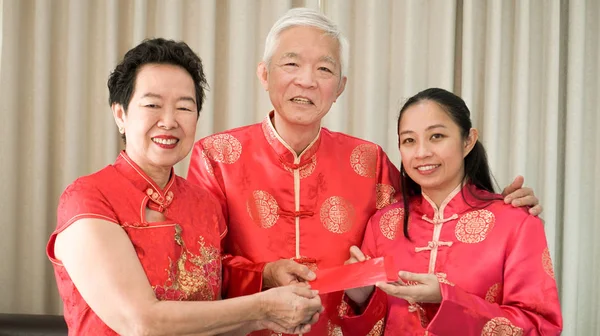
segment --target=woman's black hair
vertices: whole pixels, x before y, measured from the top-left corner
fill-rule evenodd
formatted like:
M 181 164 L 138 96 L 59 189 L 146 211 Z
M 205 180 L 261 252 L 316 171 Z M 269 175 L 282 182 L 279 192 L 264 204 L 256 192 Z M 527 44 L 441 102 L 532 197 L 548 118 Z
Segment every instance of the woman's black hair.
M 470 117 L 470 111 L 462 98 L 448 91 L 438 88 L 429 88 L 418 93 L 407 100 L 401 109 L 399 115 L 397 125 L 399 132 L 400 121 L 405 111 L 410 107 L 422 101 L 432 101 L 439 105 L 459 127 L 463 139 L 467 139 L 472 125 Z M 463 183 L 467 181 L 479 189 L 494 193 L 494 180 L 490 170 L 485 149 L 478 140 L 464 160 L 464 166 L 465 174 L 462 181 Z M 400 168 L 401 174 L 401 181 L 403 200 L 405 213 L 403 227 L 404 236 L 409 239 L 408 227 L 409 219 L 409 204 L 410 198 L 421 194 L 421 187 L 407 175 L 402 164 Z M 473 195 L 477 200 L 482 198 L 477 195 Z M 497 198 L 485 199 L 490 201 Z M 466 200 L 463 193 L 463 198 Z

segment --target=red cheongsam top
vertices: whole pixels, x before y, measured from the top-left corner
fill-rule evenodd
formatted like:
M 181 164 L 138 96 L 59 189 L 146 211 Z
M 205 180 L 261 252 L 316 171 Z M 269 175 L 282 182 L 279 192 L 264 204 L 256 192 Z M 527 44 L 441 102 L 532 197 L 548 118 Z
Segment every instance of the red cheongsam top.
M 54 245 L 56 236 L 74 222 L 86 218 L 98 219 L 121 226 L 131 240 L 141 264 L 158 300 L 187 300 L 191 301 L 216 300 L 220 297 L 221 285 L 221 239 L 225 236 L 226 228 L 219 204 L 212 195 L 171 172 L 171 178 L 162 190 L 122 151 L 115 163 L 91 175 L 80 178 L 67 187 L 60 199 L 57 215 L 57 228 L 51 235 L 47 248 L 47 253 L 53 265 L 60 295 L 64 303 L 64 316 L 68 326 L 70 335 L 117 335 L 90 308 L 78 291 L 61 262 L 54 257 Z M 145 218 L 146 207 L 164 214 L 166 221 L 148 223 Z

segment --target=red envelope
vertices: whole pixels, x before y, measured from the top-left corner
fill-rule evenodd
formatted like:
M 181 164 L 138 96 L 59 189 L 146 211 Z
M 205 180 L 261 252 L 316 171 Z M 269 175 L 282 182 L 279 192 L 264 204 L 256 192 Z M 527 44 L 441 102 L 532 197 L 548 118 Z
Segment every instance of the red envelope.
M 321 294 L 359 287 L 374 285 L 377 282 L 382 281 L 386 282 L 391 281 L 396 281 L 398 277 L 393 268 L 393 262 L 392 257 L 387 256 L 372 259 L 362 262 L 319 270 L 316 271 L 316 279 L 310 282 L 311 289 L 319 290 L 320 295 Z

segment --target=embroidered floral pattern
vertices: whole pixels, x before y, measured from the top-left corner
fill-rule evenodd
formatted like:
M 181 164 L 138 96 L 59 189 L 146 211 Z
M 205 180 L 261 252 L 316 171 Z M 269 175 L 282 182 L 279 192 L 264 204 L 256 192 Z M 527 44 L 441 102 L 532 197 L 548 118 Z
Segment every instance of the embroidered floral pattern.
M 181 235 L 182 231 L 181 226 L 175 225 L 175 241 L 182 248 L 182 252 L 179 258 L 176 262 L 169 260 L 168 277 L 165 284 L 154 286 L 154 290 L 156 297 L 160 300 L 189 300 L 194 301 L 203 300 L 205 301 L 216 300 L 220 291 L 221 283 L 221 258 L 219 249 L 213 246 L 206 246 L 203 236 L 198 239 L 199 253 L 195 254 L 189 251 L 186 247 Z
M 408 311 L 412 313 L 417 313 L 420 323 L 423 328 L 426 328 L 430 321 L 428 319 L 425 311 L 418 303 L 412 302 L 409 301 Z
M 551 257 L 550 252 L 548 248 L 545 248 L 542 254 L 542 264 L 545 271 L 552 279 L 556 279 L 555 278 Z
M 456 238 L 463 243 L 478 243 L 484 240 L 493 228 L 495 223 L 495 216 L 490 210 L 477 210 L 476 211 L 472 211 L 462 216 L 459 220 L 456 226 L 455 231 Z
M 261 127 L 265 136 L 267 140 L 270 144 L 278 143 L 279 141 L 272 126 L 271 125 L 270 117 L 268 115 L 263 121 L 261 125 Z
M 371 178 L 375 177 L 376 173 L 377 151 L 376 145 L 372 144 L 361 144 L 356 147 L 352 152 L 350 158 L 350 163 L 353 169 L 358 175 Z
M 279 207 L 274 197 L 266 191 L 259 190 L 255 190 L 247 200 L 247 210 L 250 217 L 254 223 L 263 228 L 270 228 L 276 223 L 279 218 Z
M 330 320 L 329 319 L 327 326 L 327 328 L 328 336 L 343 336 L 342 331 L 340 326 L 336 325 Z
M 383 335 L 384 325 L 384 319 L 380 319 L 382 320 L 377 321 L 373 328 L 371 330 L 367 335 L 368 336 L 379 336 Z
M 349 312 L 350 311 L 350 307 L 348 303 L 346 301 L 342 300 L 340 304 L 338 306 L 338 316 L 342 318 L 346 316 Z
M 214 176 L 214 170 L 212 165 L 209 159 L 207 153 L 206 155 L 206 150 L 202 150 L 201 153 L 201 158 L 205 165 L 206 171 L 212 176 Z
M 390 240 L 394 240 L 396 236 L 398 230 L 402 225 L 404 218 L 404 208 L 394 208 L 396 209 L 391 209 L 385 212 L 380 219 L 379 225 L 381 232 L 386 238 Z
M 376 184 L 376 192 L 377 196 L 376 207 L 377 209 L 381 209 L 390 204 L 396 203 L 396 200 L 394 198 L 395 190 L 393 186 L 386 184 Z
M 489 321 L 485 324 L 481 334 L 483 336 L 519 336 L 523 335 L 523 330 L 513 325 L 507 318 L 501 317 L 495 317 Z
M 213 161 L 229 164 L 235 163 L 241 155 L 242 151 L 242 147 L 240 141 L 230 134 L 217 134 L 206 138 L 201 142 L 206 151 L 206 155 Z
M 438 282 L 441 284 L 445 284 L 450 286 L 454 286 L 456 285 L 448 280 L 447 279 L 447 274 L 445 273 L 437 273 L 435 274 L 438 279 Z
M 355 210 L 352 204 L 347 200 L 338 196 L 333 196 L 324 201 L 320 210 L 320 218 L 324 227 L 331 232 L 336 233 L 344 233 L 349 231 L 352 227 L 355 217 Z
M 491 303 L 500 303 L 502 291 L 502 284 L 500 283 L 496 283 L 489 288 L 485 296 L 485 300 Z

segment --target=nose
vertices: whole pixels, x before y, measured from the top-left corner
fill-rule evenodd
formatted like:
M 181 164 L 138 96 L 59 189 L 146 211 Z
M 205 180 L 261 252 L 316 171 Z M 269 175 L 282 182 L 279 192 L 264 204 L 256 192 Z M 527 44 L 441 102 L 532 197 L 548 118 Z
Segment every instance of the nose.
M 295 80 L 296 84 L 303 87 L 307 88 L 311 88 L 316 86 L 315 75 L 310 67 L 304 67 L 304 68 L 297 72 L 297 74 Z
M 429 143 L 426 141 L 420 141 L 417 145 L 416 157 L 419 158 L 423 158 L 427 157 L 431 155 L 431 151 L 429 147 Z
M 177 110 L 174 108 L 168 107 L 170 108 L 165 108 L 162 112 L 160 118 L 158 122 L 158 127 L 169 130 L 169 129 L 173 129 L 178 127 L 178 125 L 176 117 Z

